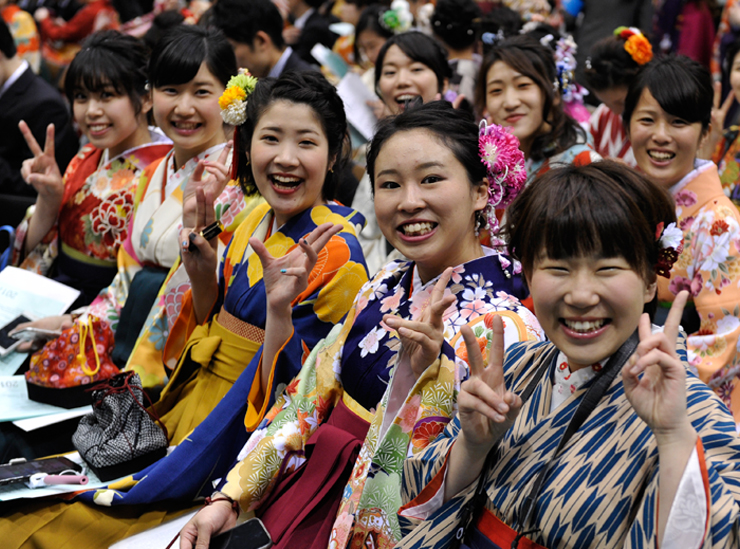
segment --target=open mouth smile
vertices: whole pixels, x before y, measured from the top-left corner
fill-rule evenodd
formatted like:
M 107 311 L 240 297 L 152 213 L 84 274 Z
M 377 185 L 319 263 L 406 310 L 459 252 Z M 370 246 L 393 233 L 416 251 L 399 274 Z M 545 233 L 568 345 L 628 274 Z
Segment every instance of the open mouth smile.
M 576 339 L 590 339 L 600 336 L 608 327 L 611 323 L 611 319 L 606 318 L 591 320 L 576 320 L 560 318 L 559 321 L 566 335 Z
M 427 237 L 429 235 L 434 232 L 438 224 L 426 221 L 420 221 L 416 222 L 412 222 L 403 224 L 398 227 L 398 231 L 404 236 L 410 239 Z
M 653 160 L 657 162 L 667 162 L 673 159 L 676 155 L 675 153 L 666 151 L 648 150 L 647 153 L 649 157 Z
M 272 174 L 268 176 L 269 179 L 273 187 L 277 192 L 285 194 L 295 192 L 296 190 L 304 180 L 300 177 Z

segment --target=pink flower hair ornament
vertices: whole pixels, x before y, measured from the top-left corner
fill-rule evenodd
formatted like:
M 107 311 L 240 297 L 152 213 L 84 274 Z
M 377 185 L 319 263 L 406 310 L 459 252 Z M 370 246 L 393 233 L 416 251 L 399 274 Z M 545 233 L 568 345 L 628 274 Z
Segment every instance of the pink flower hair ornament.
M 483 228 L 487 228 L 490 234 L 492 243 L 501 241 L 497 238 L 500 228 L 496 213 L 496 209 L 503 209 L 510 205 L 525 186 L 527 176 L 526 171 L 524 154 L 519 148 L 519 140 L 506 128 L 493 124 L 489 125 L 486 121 L 482 119 L 479 131 L 479 153 L 482 163 L 486 166 L 488 185 L 488 203 L 482 212 L 484 219 Z

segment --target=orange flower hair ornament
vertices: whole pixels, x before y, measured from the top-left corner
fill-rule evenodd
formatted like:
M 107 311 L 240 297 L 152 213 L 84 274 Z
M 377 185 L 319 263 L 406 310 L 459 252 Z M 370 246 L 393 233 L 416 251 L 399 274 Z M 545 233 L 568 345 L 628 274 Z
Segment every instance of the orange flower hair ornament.
M 643 65 L 652 60 L 653 56 L 652 46 L 642 32 L 638 28 L 621 26 L 614 30 L 614 35 L 619 37 L 625 40 L 624 49 L 638 65 Z

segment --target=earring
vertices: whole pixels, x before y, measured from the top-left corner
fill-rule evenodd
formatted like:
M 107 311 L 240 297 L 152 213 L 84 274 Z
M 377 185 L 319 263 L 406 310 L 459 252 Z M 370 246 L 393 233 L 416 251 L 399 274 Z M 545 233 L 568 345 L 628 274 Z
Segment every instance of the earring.
M 486 224 L 486 220 L 482 210 L 475 211 L 475 230 L 474 228 L 476 238 L 478 238 L 480 234 L 481 229 L 485 228 Z
M 250 160 L 249 156 L 246 156 L 246 166 L 249 166 L 250 164 Z
M 329 169 L 329 172 L 333 174 L 334 173 L 333 166 Z

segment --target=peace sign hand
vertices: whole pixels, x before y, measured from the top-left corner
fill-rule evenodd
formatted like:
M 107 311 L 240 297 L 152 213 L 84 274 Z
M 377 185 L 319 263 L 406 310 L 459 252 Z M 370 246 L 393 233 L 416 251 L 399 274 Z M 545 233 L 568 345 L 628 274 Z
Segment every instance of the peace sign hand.
M 478 450 L 479 454 L 485 455 L 500 437 L 506 432 L 516 419 L 523 404 L 519 395 L 506 389 L 503 366 L 505 352 L 503 319 L 495 314 L 492 325 L 492 338 L 488 365 L 484 365 L 483 358 L 477 341 L 470 327 L 464 326 L 461 331 L 467 349 L 471 376 L 462 384 L 458 399 L 458 411 L 464 440 L 468 446 Z
M 729 110 L 735 98 L 734 90 L 731 89 L 724 101 L 720 106 L 722 87 L 722 82 L 715 82 L 714 86 L 713 107 L 711 113 L 711 130 L 702 141 L 700 148 L 697 154 L 699 158 L 711 160 L 713 156 L 718 143 L 722 139 L 725 121 Z
M 457 300 L 453 295 L 444 295 L 453 271 L 452 267 L 448 267 L 440 277 L 433 289 L 429 305 L 423 311 L 418 321 L 406 320 L 390 314 L 384 316 L 383 320 L 391 328 L 397 330 L 402 346 L 402 352 L 409 358 L 411 368 L 417 378 L 439 357 L 444 339 L 444 325 L 443 316 L 448 307 Z
M 621 371 L 626 395 L 637 415 L 650 427 L 657 439 L 670 437 L 691 427 L 688 419 L 685 383 L 685 370 L 676 352 L 676 343 L 683 311 L 688 298 L 688 291 L 682 291 L 676 297 L 669 312 L 663 332 L 652 333 L 649 316 L 645 313 L 641 316 L 638 330 L 640 342 L 635 352 Z
M 21 172 L 23 179 L 34 187 L 38 194 L 40 199 L 46 202 L 51 209 L 57 210 L 61 204 L 64 191 L 64 183 L 55 158 L 55 131 L 54 124 L 49 124 L 47 128 L 44 149 L 42 150 L 25 121 L 19 121 L 19 128 L 33 156 L 22 163 Z
M 267 296 L 268 308 L 278 311 L 286 311 L 292 307 L 292 303 L 308 286 L 308 276 L 316 264 L 319 253 L 334 235 L 341 231 L 343 225 L 335 225 L 331 223 L 324 223 L 316 228 L 304 238 L 300 239 L 297 247 L 287 254 L 277 258 L 273 257 L 261 240 L 254 237 L 250 239 L 249 243 L 259 258 L 263 268 L 263 280 Z
M 201 188 L 212 195 L 214 199 L 220 195 L 230 180 L 230 168 L 226 165 L 233 146 L 233 142 L 229 141 L 222 150 L 216 162 L 201 160 L 199 161 L 183 191 L 183 227 L 193 227 L 196 223 L 196 190 Z

